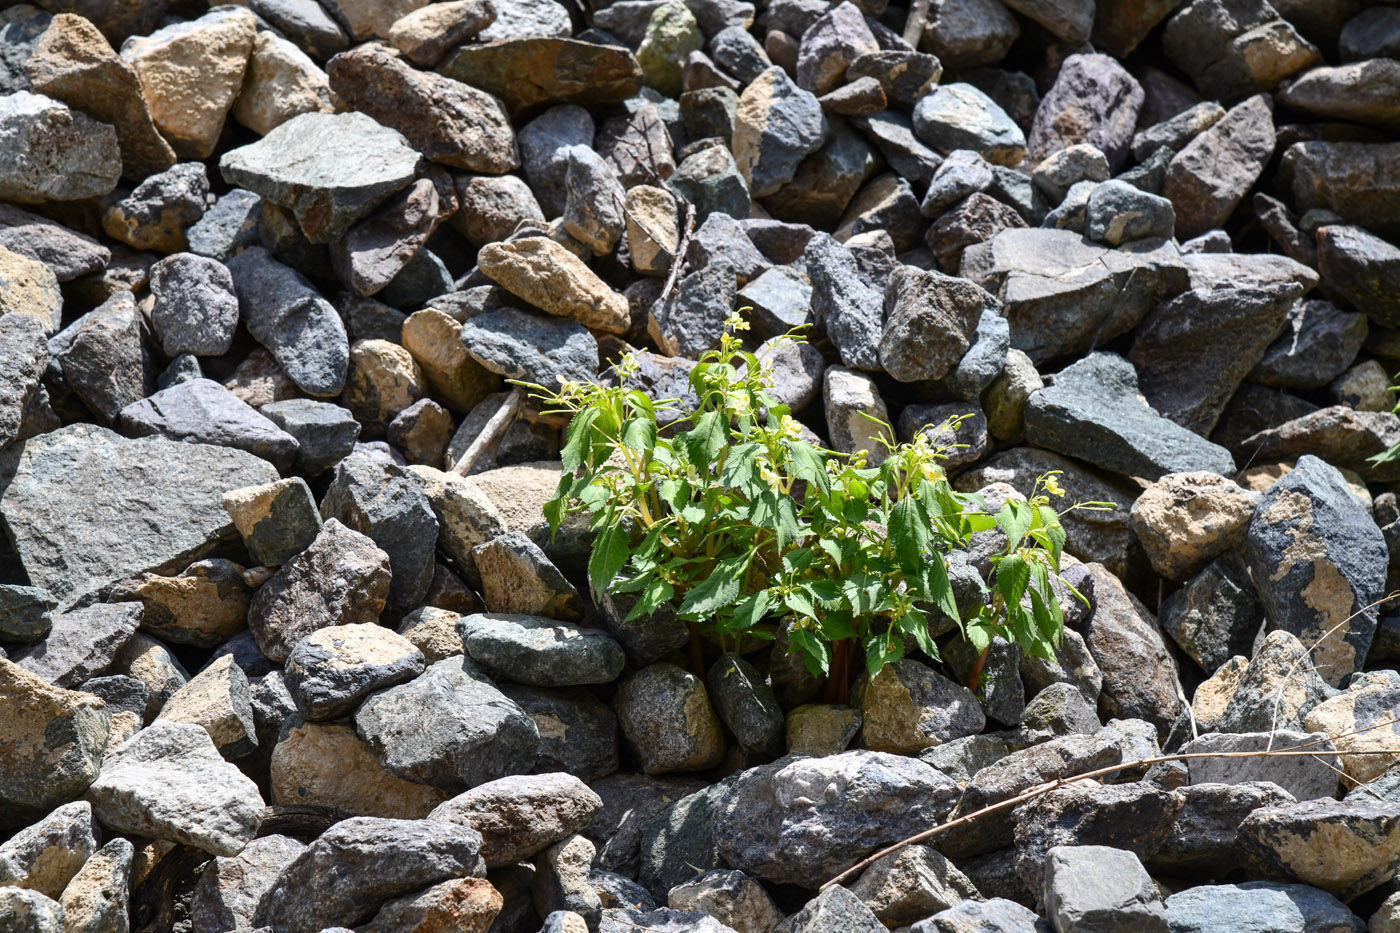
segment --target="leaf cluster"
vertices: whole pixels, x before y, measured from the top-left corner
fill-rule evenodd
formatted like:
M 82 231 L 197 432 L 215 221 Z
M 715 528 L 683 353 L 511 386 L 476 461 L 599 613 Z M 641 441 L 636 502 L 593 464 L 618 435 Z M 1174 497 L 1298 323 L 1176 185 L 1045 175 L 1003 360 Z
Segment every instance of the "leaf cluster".
M 1060 493 L 1053 474 L 1042 477 L 1030 501 L 1008 501 L 992 512 L 979 496 L 954 491 L 941 465 L 949 450 L 929 440 L 950 435 L 955 421 L 920 431 L 911 442 L 895 444 L 888 425 L 882 425 L 883 459 L 867 452 L 843 453 L 818 446 L 771 393 L 772 373 L 733 333 L 747 326 L 733 315 L 719 348 L 703 355 L 689 376 L 695 402 L 681 411 L 679 400 L 657 401 L 626 384 L 637 364 L 626 357 L 614 367 L 619 384 L 565 383 L 556 391 L 531 387 L 553 411 L 571 416 L 562 455 L 563 475 L 545 513 L 554 531 L 571 513 L 587 512 L 595 539 L 587 569 L 594 592 L 636 595 L 627 622 L 669 609 L 681 620 L 697 623 L 722 644 L 747 637 L 772 638 L 778 623 L 790 622 L 789 639 L 816 675 L 830 671 L 833 645 L 848 640 L 859 647 L 871 676 L 904 654 L 908 642 L 936 660 L 930 616 L 950 618 L 980 652 L 999 634 L 1036 656 L 1052 657 L 1064 627 L 1058 592 L 1073 592 L 1058 574 L 1066 534 L 1048 496 Z M 948 554 L 968 547 L 973 535 L 998 531 L 1004 544 L 991 559 L 995 571 L 972 612 L 961 613 L 948 572 Z

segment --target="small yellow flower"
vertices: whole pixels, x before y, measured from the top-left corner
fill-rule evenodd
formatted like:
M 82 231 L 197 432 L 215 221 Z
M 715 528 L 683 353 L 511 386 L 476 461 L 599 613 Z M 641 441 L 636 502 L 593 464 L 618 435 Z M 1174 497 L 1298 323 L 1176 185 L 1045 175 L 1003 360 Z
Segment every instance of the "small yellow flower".
M 731 313 L 724 323 L 725 330 L 733 332 L 744 331 L 748 331 L 750 327 L 749 323 L 743 319 L 739 312 L 737 311 Z
M 786 436 L 795 439 L 801 437 L 801 426 L 796 420 L 789 415 L 784 415 L 781 420 L 780 427 L 781 433 Z
M 1063 497 L 1065 494 L 1064 490 L 1059 485 L 1055 477 L 1052 475 L 1045 480 L 1045 488 L 1047 492 L 1058 497 Z

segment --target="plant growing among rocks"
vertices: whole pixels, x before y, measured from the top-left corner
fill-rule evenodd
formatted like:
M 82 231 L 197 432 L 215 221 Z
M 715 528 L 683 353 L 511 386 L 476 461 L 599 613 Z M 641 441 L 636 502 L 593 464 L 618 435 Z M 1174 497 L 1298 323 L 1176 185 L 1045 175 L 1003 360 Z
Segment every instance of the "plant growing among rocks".
M 888 425 L 880 425 L 886 456 L 876 464 L 867 450 L 844 454 L 807 441 L 788 409 L 769 394 L 773 375 L 736 335 L 748 325 L 731 315 L 719 347 L 703 355 L 689 378 L 696 402 L 684 411 L 679 400 L 656 401 L 625 384 L 636 363 L 626 358 L 617 365 L 618 385 L 566 382 L 556 391 L 529 386 L 554 412 L 571 416 L 558 488 L 545 510 L 553 531 L 572 513 L 587 511 L 595 538 L 587 570 L 596 592 L 638 594 L 626 622 L 652 615 L 669 604 L 690 629 L 692 666 L 698 670 L 703 629 L 724 646 L 748 636 L 772 639 L 777 618 L 792 617 L 791 641 L 813 674 L 828 676 L 827 700 L 845 703 L 860 656 L 870 677 L 904 655 L 909 640 L 932 659 L 940 656 L 930 631 L 930 615 L 950 618 L 983 658 L 994 636 L 1014 641 L 1032 656 L 1052 658 L 1064 630 L 1060 598 L 1082 597 L 1058 574 L 1065 533 L 1050 497 L 1063 495 L 1052 473 L 1041 477 L 1028 501 L 1010 500 L 993 512 L 979 495 L 954 492 L 940 463 L 950 450 L 929 439 L 950 436 L 956 421 L 918 431 L 911 442 L 895 444 Z M 993 583 L 971 614 L 960 613 L 946 564 L 951 551 L 968 548 L 972 535 L 998 529 L 1002 546 L 991 558 Z M 974 686 L 982 670 L 980 659 L 970 678 Z

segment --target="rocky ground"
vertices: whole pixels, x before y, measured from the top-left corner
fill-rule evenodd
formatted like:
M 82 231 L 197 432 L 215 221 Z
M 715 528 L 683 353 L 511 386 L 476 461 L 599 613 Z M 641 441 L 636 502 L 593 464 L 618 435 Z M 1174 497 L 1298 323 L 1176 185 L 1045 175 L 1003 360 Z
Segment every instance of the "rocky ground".
M 196 0 L 43 0 L 0 10 L 0 841 L 0 930 L 27 933 L 418 931 L 752 933 L 1123 931 L 1400 932 L 1400 613 L 1380 600 L 1400 582 L 1400 466 L 1367 459 L 1400 439 L 1390 377 L 1400 362 L 1400 6 L 1356 0 L 916 0 L 913 11 L 877 0 L 622 0 L 588 9 L 565 0 L 258 0 L 210 9 Z M 665 617 L 622 626 L 627 607 L 587 589 L 587 534 L 572 526 L 551 540 L 540 510 L 558 480 L 560 425 L 513 403 L 506 380 L 613 379 L 610 362 L 639 348 L 638 389 L 674 397 L 735 306 L 776 365 L 776 390 L 812 432 L 842 451 L 873 447 L 872 413 L 910 433 L 965 413 L 949 468 L 958 488 L 1004 502 L 1055 469 L 1071 500 L 1116 503 L 1068 517 L 1068 578 L 1083 592 L 1054 663 L 995 643 L 978 694 L 963 686 L 976 658 L 952 629 L 937 631 L 942 661 L 911 653 L 835 707 L 780 637 L 688 667 L 683 627 Z M 1001 807 L 821 887 L 889 843 L 1000 803 Z M 952 559 L 955 580 L 986 573 L 998 541 Z M 775 347 L 773 337 L 807 323 L 812 345 Z

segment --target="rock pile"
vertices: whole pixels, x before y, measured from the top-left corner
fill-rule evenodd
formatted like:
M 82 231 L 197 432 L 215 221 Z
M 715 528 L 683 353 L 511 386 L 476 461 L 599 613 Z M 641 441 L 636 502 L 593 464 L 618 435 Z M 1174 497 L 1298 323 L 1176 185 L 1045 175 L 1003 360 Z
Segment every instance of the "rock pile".
M 35 2 L 0 11 L 0 929 L 28 933 L 416 931 L 805 933 L 1002 931 L 1400 931 L 1400 611 L 1381 600 L 1400 584 L 1400 466 L 1370 459 L 1400 439 L 1391 377 L 1400 363 L 1400 6 L 1364 0 L 600 0 L 296 0 Z M 958 489 L 1003 502 L 1054 469 L 1070 500 L 1115 504 L 1068 514 L 1067 577 L 1090 603 L 1070 603 L 1063 647 L 1048 661 L 995 642 L 976 693 L 964 686 L 977 657 L 954 631 L 938 630 L 942 660 L 911 652 L 835 706 L 779 637 L 688 665 L 683 627 L 663 616 L 625 625 L 626 598 L 588 590 L 584 528 L 549 535 L 540 510 L 559 478 L 560 424 L 511 395 L 506 381 L 613 380 L 618 357 L 637 349 L 636 389 L 672 398 L 738 306 L 776 373 L 775 391 L 813 433 L 842 451 L 873 447 L 872 414 L 904 436 L 962 414 L 948 468 Z M 836 887 L 820 886 L 886 845 L 1055 781 L 1093 772 L 877 860 Z M 952 561 L 965 583 L 988 568 L 977 549 Z M 773 343 L 805 325 L 809 346 Z M 1141 767 L 1163 751 L 1201 756 Z M 1247 756 L 1301 746 L 1313 757 Z

